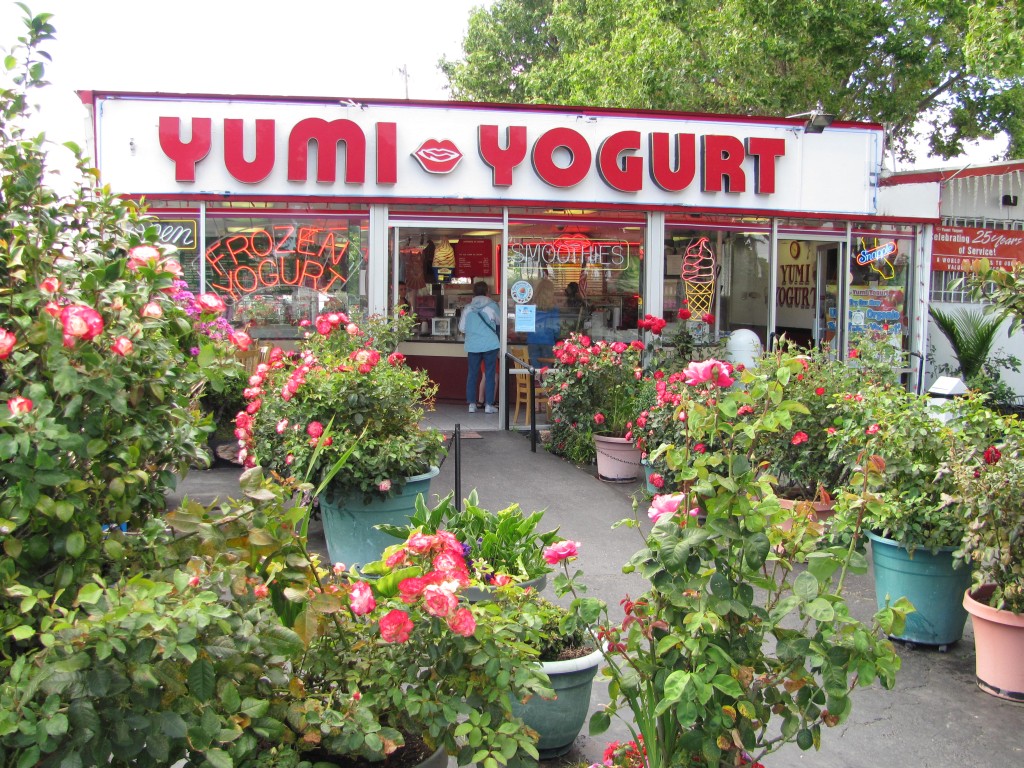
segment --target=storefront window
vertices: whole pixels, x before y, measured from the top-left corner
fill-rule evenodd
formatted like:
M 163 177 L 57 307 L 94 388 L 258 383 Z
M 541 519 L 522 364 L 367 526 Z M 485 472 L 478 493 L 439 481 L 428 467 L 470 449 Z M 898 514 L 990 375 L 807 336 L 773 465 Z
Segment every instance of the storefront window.
M 228 319 L 237 327 L 245 328 L 256 338 L 293 338 L 298 335 L 300 320 L 312 320 L 323 311 L 336 308 L 346 310 L 365 306 L 365 290 L 362 278 L 367 262 L 366 232 L 368 219 L 365 215 L 297 216 L 283 213 L 270 216 L 228 216 L 216 214 L 207 216 L 204 266 L 206 289 L 221 296 L 228 305 Z
M 510 343 L 529 345 L 533 364 L 549 363 L 550 353 L 541 351 L 574 332 L 583 332 L 596 340 L 632 340 L 638 337 L 638 321 L 643 314 L 641 296 L 645 231 L 643 219 L 550 218 L 510 217 L 506 261 L 510 307 L 508 334 Z
M 741 329 L 753 330 L 763 346 L 767 344 L 770 296 L 770 222 L 766 219 L 738 219 L 705 216 L 698 220 L 666 220 L 665 249 L 664 317 L 669 323 L 664 333 L 667 340 L 683 337 L 695 346 L 689 354 L 699 356 L 701 347 L 714 343 L 722 335 Z M 679 311 L 685 309 L 683 320 Z
M 904 350 L 909 349 L 910 326 L 909 307 L 910 274 L 914 241 L 912 232 L 888 230 L 855 229 L 853 233 L 853 246 L 850 262 L 850 275 L 849 324 L 851 345 L 858 334 L 869 333 L 875 335 L 882 334 L 891 338 L 893 345 Z

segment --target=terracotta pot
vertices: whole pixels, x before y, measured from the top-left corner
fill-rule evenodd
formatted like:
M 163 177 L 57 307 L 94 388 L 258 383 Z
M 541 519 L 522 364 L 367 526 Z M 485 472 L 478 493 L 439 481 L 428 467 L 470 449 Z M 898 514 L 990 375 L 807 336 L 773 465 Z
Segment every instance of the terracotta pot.
M 975 639 L 976 665 L 976 677 L 978 686 L 989 694 L 1012 701 L 1024 703 L 1024 615 L 989 607 L 988 601 L 995 587 L 989 583 L 973 591 L 969 589 L 964 594 L 963 605 L 971 616 Z
M 779 498 L 779 506 L 791 512 L 790 518 L 796 514 L 811 514 L 813 521 L 823 524 L 834 515 L 834 504 L 830 502 L 822 502 Z M 780 526 L 785 530 L 790 530 L 792 526 L 792 519 L 788 519 Z
M 634 446 L 631 440 L 625 438 L 600 435 L 594 435 L 597 458 L 597 470 L 599 479 L 612 482 L 622 482 L 635 480 L 641 474 L 641 463 L 642 451 Z

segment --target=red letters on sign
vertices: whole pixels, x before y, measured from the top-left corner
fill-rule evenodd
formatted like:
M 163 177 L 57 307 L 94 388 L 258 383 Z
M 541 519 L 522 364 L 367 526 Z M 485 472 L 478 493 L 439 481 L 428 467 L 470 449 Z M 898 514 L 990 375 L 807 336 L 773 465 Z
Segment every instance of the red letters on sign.
M 583 136 L 574 130 L 567 128 L 555 128 L 549 130 L 540 136 L 534 145 L 533 154 L 533 165 L 539 177 L 551 186 L 560 187 L 569 187 L 579 183 L 586 177 L 590 170 L 592 155 L 589 144 Z M 558 148 L 566 148 L 571 156 L 569 165 L 563 168 L 556 164 L 553 155 Z
M 640 150 L 640 131 L 622 131 L 611 135 L 602 142 L 598 155 L 598 169 L 601 176 L 608 185 L 615 189 L 627 192 L 636 192 L 641 190 L 643 182 L 643 161 L 641 157 L 631 154 L 623 157 L 624 153 Z
M 478 146 L 480 155 L 483 161 L 493 169 L 493 186 L 511 186 L 513 177 L 513 169 L 524 160 L 527 150 L 526 128 L 522 126 L 511 126 L 506 129 L 505 148 L 500 147 L 498 140 L 498 125 L 481 125 L 478 130 Z
M 755 194 L 772 194 L 776 192 L 778 160 L 786 155 L 785 138 L 748 137 L 742 140 L 734 135 L 710 134 L 700 136 L 700 156 L 697 152 L 697 135 L 690 133 L 651 132 L 648 137 L 646 162 L 641 152 L 644 137 L 639 130 L 621 130 L 606 136 L 597 149 L 596 171 L 610 188 L 623 192 L 641 192 L 645 183 L 644 162 L 653 183 L 666 192 L 679 193 L 691 186 L 699 170 L 703 192 L 735 194 L 747 192 L 747 170 L 752 170 Z M 359 124 L 347 119 L 306 118 L 296 123 L 287 136 L 287 181 L 307 182 L 310 145 L 315 143 L 317 184 L 336 184 L 339 145 L 344 144 L 344 184 L 361 185 L 366 181 L 367 138 Z M 589 175 L 595 162 L 589 139 L 568 127 L 554 127 L 540 133 L 533 142 L 531 158 L 536 177 L 552 187 L 567 188 L 579 184 Z M 243 120 L 223 119 L 224 165 L 233 179 L 252 185 L 266 180 L 275 168 L 277 136 L 274 119 L 255 120 L 255 147 L 245 148 Z M 499 125 L 479 125 L 477 139 L 480 160 L 492 170 L 492 184 L 496 187 L 511 187 L 514 173 L 530 150 L 527 126 L 506 126 L 502 138 Z M 208 156 L 211 146 L 211 118 L 191 118 L 191 136 L 188 142 L 181 139 L 181 120 L 176 117 L 159 117 L 159 146 L 174 165 L 177 182 L 195 182 L 197 164 Z M 377 185 L 398 184 L 399 125 L 382 121 L 374 126 L 376 177 Z M 454 163 L 440 171 L 424 165 L 425 172 L 455 173 Z M 439 143 L 454 145 L 447 137 Z
M 160 117 L 159 122 L 159 140 L 162 151 L 175 163 L 175 181 L 194 182 L 196 164 L 208 154 L 211 146 L 211 118 L 193 118 L 191 122 L 191 141 L 186 143 L 180 140 L 180 119 L 176 117 Z

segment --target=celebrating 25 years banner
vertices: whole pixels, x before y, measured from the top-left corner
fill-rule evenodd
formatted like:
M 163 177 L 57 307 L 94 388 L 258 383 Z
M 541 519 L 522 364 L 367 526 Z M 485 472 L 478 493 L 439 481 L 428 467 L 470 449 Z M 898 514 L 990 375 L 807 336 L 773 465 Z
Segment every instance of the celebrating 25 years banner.
M 949 226 L 937 226 L 934 231 L 932 249 L 932 271 L 962 271 L 963 261 L 987 258 L 994 268 L 1009 269 L 1014 263 L 1024 261 L 1024 231 L 996 230 Z

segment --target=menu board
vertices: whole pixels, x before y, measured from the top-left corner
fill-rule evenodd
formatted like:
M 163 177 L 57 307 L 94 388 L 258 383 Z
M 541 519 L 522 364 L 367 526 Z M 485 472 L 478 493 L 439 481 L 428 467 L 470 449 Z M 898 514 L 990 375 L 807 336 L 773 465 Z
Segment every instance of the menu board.
M 455 245 L 455 253 L 456 267 L 455 276 L 465 278 L 488 277 L 492 276 L 492 240 L 485 238 L 462 238 Z

